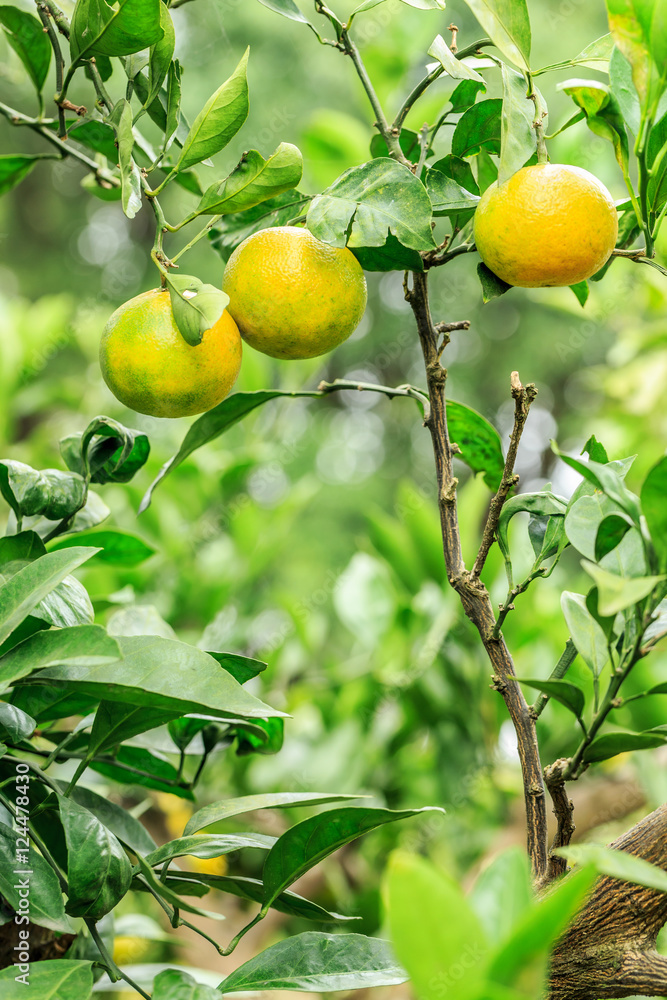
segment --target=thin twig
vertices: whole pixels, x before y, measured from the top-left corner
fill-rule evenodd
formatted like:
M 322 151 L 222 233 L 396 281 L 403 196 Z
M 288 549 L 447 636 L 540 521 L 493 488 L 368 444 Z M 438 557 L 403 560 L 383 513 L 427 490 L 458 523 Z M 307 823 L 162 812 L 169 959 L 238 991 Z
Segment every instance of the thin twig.
M 524 387 L 520 381 L 518 371 L 511 373 L 511 394 L 515 402 L 514 424 L 510 439 L 510 444 L 500 485 L 491 503 L 480 547 L 472 571 L 473 578 L 479 578 L 495 537 L 502 508 L 512 488 L 517 485 L 519 479 L 514 470 L 519 444 L 531 404 L 537 396 L 537 389 L 531 382 Z
M 566 859 L 552 853 L 555 849 L 568 846 L 575 829 L 573 818 L 574 806 L 567 793 L 564 775 L 568 763 L 567 759 L 560 759 L 544 769 L 545 782 L 553 804 L 553 811 L 557 821 L 557 829 L 551 847 L 545 881 L 546 883 L 565 873 L 567 866 Z
M 571 638 L 568 638 L 563 652 L 553 670 L 549 676 L 548 680 L 559 680 L 563 678 L 578 654 L 578 652 Z M 545 693 L 541 693 L 531 707 L 531 711 L 536 719 L 540 716 L 550 699 L 550 696 Z
M 57 33 L 53 25 L 49 9 L 46 4 L 39 2 L 37 6 L 38 13 L 49 39 L 54 55 L 56 82 L 56 90 L 60 94 L 63 84 L 64 62 Z M 65 110 L 62 103 L 57 103 L 58 119 L 58 135 L 61 139 L 66 137 L 66 131 Z M 40 91 L 40 102 L 43 100 Z

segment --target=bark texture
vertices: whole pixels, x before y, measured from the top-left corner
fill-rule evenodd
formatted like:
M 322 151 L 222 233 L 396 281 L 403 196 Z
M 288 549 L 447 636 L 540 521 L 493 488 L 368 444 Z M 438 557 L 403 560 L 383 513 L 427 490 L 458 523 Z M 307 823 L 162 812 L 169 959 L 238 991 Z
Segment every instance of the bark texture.
M 584 907 L 557 946 L 552 957 L 549 1000 L 600 1000 L 604 998 L 620 998 L 637 995 L 667 998 L 667 959 L 655 950 L 656 936 L 667 920 L 667 894 L 607 877 L 601 877 Z M 642 858 L 667 871 L 667 805 L 663 805 L 609 846 Z

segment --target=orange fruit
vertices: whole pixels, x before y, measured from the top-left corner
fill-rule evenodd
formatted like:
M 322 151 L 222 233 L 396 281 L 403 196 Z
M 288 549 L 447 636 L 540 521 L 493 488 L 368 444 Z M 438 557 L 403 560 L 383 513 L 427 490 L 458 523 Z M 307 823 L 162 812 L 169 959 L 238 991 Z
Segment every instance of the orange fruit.
M 169 291 L 153 288 L 129 300 L 117 309 L 106 324 L 100 346 L 100 365 L 105 382 L 116 397 L 127 406 L 138 412 L 159 417 L 178 417 L 198 414 L 210 409 L 225 398 L 236 381 L 241 364 L 242 346 L 238 328 L 226 309 L 215 324 L 204 333 L 200 344 L 192 347 L 184 340 L 177 327 L 173 316 Z
M 618 232 L 618 216 L 611 194 L 594 175 L 577 166 L 543 163 L 522 168 L 502 184 L 489 187 L 480 198 L 474 217 L 474 239 L 483 262 L 500 278 L 509 284 L 522 287 L 565 286 L 580 282 L 597 272 L 607 260 L 615 246 Z
M 330 351 L 349 337 L 357 326 L 365 310 L 367 293 L 363 269 L 348 248 L 335 248 L 318 240 L 306 229 L 288 226 L 271 228 L 254 233 L 240 244 L 231 255 L 224 274 L 223 289 L 230 297 L 229 310 L 246 342 L 259 351 L 276 358 L 295 359 L 316 357 Z

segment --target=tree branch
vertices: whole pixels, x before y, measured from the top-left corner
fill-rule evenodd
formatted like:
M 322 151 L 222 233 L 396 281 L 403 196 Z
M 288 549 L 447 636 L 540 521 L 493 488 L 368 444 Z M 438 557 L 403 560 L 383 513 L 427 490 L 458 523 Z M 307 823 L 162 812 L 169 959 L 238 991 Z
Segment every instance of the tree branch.
M 575 829 L 573 818 L 574 806 L 567 793 L 565 781 L 563 775 L 568 763 L 567 759 L 559 759 L 551 765 L 545 768 L 545 780 L 553 805 L 553 811 L 557 821 L 557 828 L 549 856 L 545 883 L 565 873 L 567 869 L 566 859 L 552 853 L 555 849 L 568 846 Z
M 656 952 L 655 945 L 658 933 L 667 920 L 667 894 L 607 877 L 600 877 L 592 894 L 554 950 L 551 967 L 549 1000 L 598 1000 L 602 998 L 619 998 L 637 995 L 667 997 L 667 959 Z M 663 805 L 609 846 L 641 858 L 667 870 L 667 805 Z
M 512 488 L 518 484 L 519 476 L 514 474 L 514 470 L 519 444 L 531 404 L 537 396 L 537 388 L 531 383 L 524 387 L 520 381 L 518 371 L 511 373 L 511 394 L 515 401 L 514 423 L 502 478 L 497 493 L 492 499 L 488 516 L 484 530 L 481 545 L 472 570 L 473 578 L 479 578 L 496 534 L 502 508 Z
M 544 784 L 535 729 L 535 721 L 515 677 L 514 665 L 502 635 L 494 636 L 495 618 L 489 594 L 483 584 L 466 569 L 462 555 L 457 510 L 456 489 L 458 480 L 454 477 L 452 466 L 453 451 L 447 428 L 445 390 L 447 373 L 440 363 L 439 333 L 431 318 L 426 274 L 414 273 L 412 289 L 405 280 L 406 298 L 412 309 L 416 321 L 425 363 L 431 411 L 426 424 L 431 434 L 437 474 L 439 506 L 444 555 L 449 582 L 458 594 L 466 614 L 476 627 L 494 670 L 493 685 L 503 696 L 516 732 L 523 779 L 527 819 L 528 851 L 536 878 L 544 876 L 547 864 L 547 828 Z

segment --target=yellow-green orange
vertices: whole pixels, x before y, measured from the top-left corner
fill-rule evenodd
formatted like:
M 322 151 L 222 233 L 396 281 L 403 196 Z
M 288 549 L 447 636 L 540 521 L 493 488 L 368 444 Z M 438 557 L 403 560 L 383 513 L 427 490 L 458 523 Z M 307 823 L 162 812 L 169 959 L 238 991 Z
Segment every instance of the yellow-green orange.
M 223 289 L 230 297 L 229 311 L 237 323 L 242 336 L 252 347 L 273 357 L 285 359 L 311 358 L 327 353 L 348 338 L 358 325 L 366 306 L 367 294 L 363 270 L 352 253 L 347 248 L 334 248 L 316 239 L 308 230 L 297 227 L 276 227 L 255 233 L 242 242 L 231 255 L 224 274 Z
M 546 163 L 524 167 L 502 184 L 490 186 L 482 195 L 474 217 L 474 239 L 482 260 L 496 275 L 509 284 L 524 287 L 562 286 L 575 284 L 593 275 L 606 262 L 615 246 L 618 230 L 618 216 L 611 194 L 595 176 L 580 167 Z
M 107 322 L 100 345 L 100 365 L 105 382 L 119 400 L 135 411 L 159 417 L 180 417 L 201 413 L 220 403 L 229 392 L 237 378 L 241 363 L 242 345 L 238 328 L 226 309 L 215 324 L 205 332 L 199 345 L 191 346 L 184 340 L 177 327 L 173 316 L 169 292 L 154 288 L 137 296 L 120 306 Z

